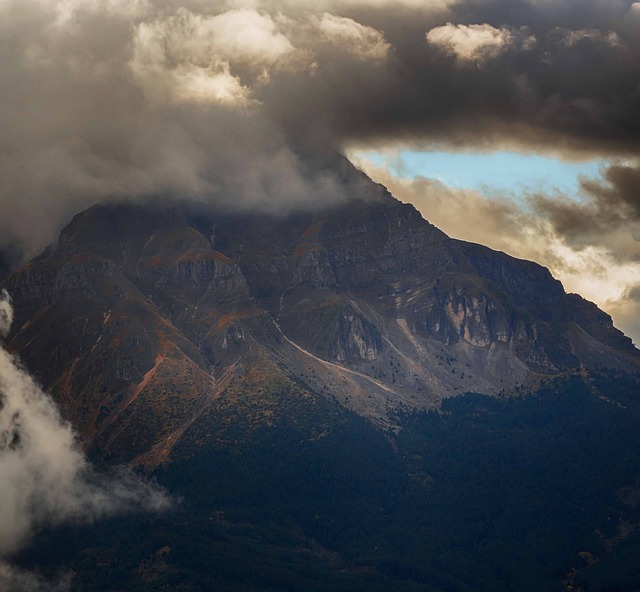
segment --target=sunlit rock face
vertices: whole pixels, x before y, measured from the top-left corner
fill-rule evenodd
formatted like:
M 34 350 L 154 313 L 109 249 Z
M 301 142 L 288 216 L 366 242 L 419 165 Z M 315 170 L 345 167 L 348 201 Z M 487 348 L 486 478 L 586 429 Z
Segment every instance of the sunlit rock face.
M 378 185 L 360 179 L 350 200 L 340 206 L 286 215 L 237 214 L 190 206 L 98 205 L 76 216 L 62 232 L 58 244 L 11 275 L 5 284 L 13 299 L 17 317 L 8 344 L 54 396 L 91 451 L 105 461 L 134 460 L 152 467 L 169 459 L 180 442 L 188 441 L 203 445 L 214 436 L 202 427 L 203 419 L 250 403 L 261 412 L 251 416 L 256 425 L 270 420 L 269 406 L 283 404 L 276 393 L 296 392 L 298 396 L 334 399 L 381 425 L 392 426 L 398 409 L 435 407 L 446 397 L 469 391 L 499 393 L 544 377 L 587 366 L 637 369 L 640 354 L 602 311 L 575 295 L 568 295 L 545 268 L 480 246 L 451 239 L 422 218 L 412 206 L 398 202 Z

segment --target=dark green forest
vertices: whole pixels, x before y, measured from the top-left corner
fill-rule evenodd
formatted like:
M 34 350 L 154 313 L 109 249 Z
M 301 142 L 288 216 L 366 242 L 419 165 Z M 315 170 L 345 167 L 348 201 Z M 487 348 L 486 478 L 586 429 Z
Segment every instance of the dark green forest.
M 535 391 L 499 398 L 470 394 L 446 400 L 439 411 L 408 413 L 399 417 L 400 431 L 384 433 L 327 398 L 312 407 L 299 399 L 272 424 L 204 448 L 157 471 L 155 478 L 177 498 L 176 508 L 163 515 L 139 515 L 40 533 L 31 548 L 16 559 L 18 564 L 53 578 L 61 572 L 72 573 L 73 591 L 285 592 L 414 591 L 418 592 L 583 590 L 591 592 L 640 590 L 640 395 L 637 377 L 605 371 L 554 379 Z

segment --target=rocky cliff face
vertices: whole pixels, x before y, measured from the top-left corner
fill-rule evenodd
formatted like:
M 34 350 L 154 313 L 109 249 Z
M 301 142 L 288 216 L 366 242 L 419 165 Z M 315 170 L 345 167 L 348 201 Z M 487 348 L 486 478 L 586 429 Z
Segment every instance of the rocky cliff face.
M 58 400 L 66 416 L 78 427 L 89 449 L 106 460 L 133 460 L 153 466 L 170 458 L 178 441 L 204 442 L 216 436 L 203 428 L 203 418 L 250 400 L 258 422 L 269 420 L 268 406 L 282 404 L 272 392 L 294 392 L 300 397 L 331 397 L 381 425 L 392 425 L 398 409 L 436 407 L 444 398 L 468 391 L 498 393 L 533 380 L 588 365 L 637 370 L 640 354 L 604 313 L 576 295 L 568 295 L 545 268 L 475 245 L 453 240 L 424 220 L 412 206 L 400 203 L 371 183 L 347 204 L 330 210 L 279 217 L 240 215 L 178 207 L 96 206 L 76 216 L 62 234 L 56 247 L 15 272 L 5 283 L 15 302 L 16 318 L 9 344 Z M 257 384 L 279 385 L 269 394 Z

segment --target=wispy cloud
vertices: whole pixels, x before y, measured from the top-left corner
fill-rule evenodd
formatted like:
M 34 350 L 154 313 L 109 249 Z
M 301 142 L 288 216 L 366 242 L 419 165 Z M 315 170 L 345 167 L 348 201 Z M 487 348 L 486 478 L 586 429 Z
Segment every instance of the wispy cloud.
M 38 530 L 66 523 L 85 523 L 122 513 L 142 511 L 163 511 L 170 507 L 171 501 L 167 493 L 158 486 L 142 479 L 124 467 L 111 473 L 97 472 L 87 461 L 80 449 L 73 428 L 62 419 L 52 399 L 44 392 L 14 357 L 0 346 L 0 500 L 0 582 L 15 581 L 21 584 L 2 588 L 17 590 L 40 590 L 43 584 L 38 578 L 10 567 L 5 561 L 26 545 Z M 7 334 L 12 316 L 11 304 L 7 292 L 0 294 L 0 334 Z

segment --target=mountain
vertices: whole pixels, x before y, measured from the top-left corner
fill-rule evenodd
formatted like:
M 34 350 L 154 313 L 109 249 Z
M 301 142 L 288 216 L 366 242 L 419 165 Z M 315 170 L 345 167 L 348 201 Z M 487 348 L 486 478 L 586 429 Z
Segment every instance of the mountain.
M 15 272 L 7 283 L 17 314 L 9 343 L 53 395 L 92 451 L 119 460 L 156 464 L 168 459 L 177 441 L 191 438 L 224 405 L 246 404 L 240 394 L 268 381 L 334 398 L 380 426 L 392 427 L 398 409 L 437 407 L 444 398 L 468 391 L 495 393 L 584 366 L 637 369 L 640 355 L 629 339 L 613 327 L 610 317 L 577 295 L 568 295 L 544 267 L 450 238 L 424 220 L 412 206 L 398 202 L 374 184 L 338 208 L 279 216 L 219 213 L 182 207 L 122 205 L 96 206 L 76 216 L 62 232 L 55 248 Z
M 579 551 L 613 557 L 622 539 L 629 554 L 637 551 L 633 537 L 618 538 L 610 516 L 636 528 L 635 499 L 640 466 L 636 459 L 639 412 L 635 374 L 640 366 L 640 353 L 597 306 L 564 290 L 545 268 L 478 245 L 452 239 L 361 174 L 347 167 L 343 173 L 351 196 L 341 204 L 288 213 L 234 212 L 203 205 L 156 202 L 97 205 L 75 216 L 52 248 L 11 274 L 3 284 L 14 299 L 15 319 L 7 344 L 53 396 L 93 460 L 102 466 L 128 462 L 151 474 L 186 501 L 177 516 L 140 520 L 133 544 L 129 521 L 109 521 L 99 545 L 92 529 L 63 530 L 46 535 L 22 562 L 45 570 L 60 562 L 78 574 L 78 590 L 444 590 L 553 589 L 584 576 Z M 111 565 L 106 580 L 95 565 Z

